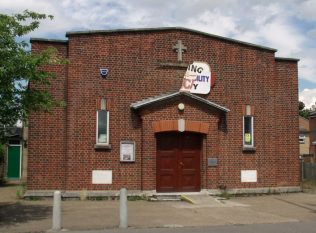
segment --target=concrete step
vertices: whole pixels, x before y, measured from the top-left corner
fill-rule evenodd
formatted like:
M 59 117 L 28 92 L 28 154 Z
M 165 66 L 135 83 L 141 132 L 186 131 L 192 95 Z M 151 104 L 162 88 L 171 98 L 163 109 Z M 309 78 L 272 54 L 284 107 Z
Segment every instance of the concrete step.
M 170 194 L 166 195 L 161 194 L 159 195 L 153 195 L 152 200 L 155 201 L 153 200 L 158 201 L 181 201 L 181 195 L 168 195 Z
M 207 195 L 186 195 L 182 196 L 182 199 L 192 204 L 193 205 L 188 205 L 180 207 L 182 208 L 203 208 L 222 207 L 243 207 L 247 206 L 242 204 L 223 198 L 215 197 Z

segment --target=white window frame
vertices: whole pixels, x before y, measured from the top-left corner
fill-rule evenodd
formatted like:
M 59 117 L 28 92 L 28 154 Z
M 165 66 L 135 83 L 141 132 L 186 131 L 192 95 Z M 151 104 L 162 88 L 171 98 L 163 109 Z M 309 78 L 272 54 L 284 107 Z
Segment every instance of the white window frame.
M 305 144 L 305 137 L 306 139 L 305 135 L 299 135 L 299 143 L 301 144 Z
M 243 134 L 243 147 L 254 147 L 254 117 L 250 115 L 246 115 L 244 116 L 243 117 L 243 130 L 242 128 Z M 247 144 L 245 144 L 245 117 L 250 117 L 251 119 L 251 145 Z
M 96 145 L 109 145 L 109 140 L 110 142 L 109 137 L 110 139 L 109 134 L 109 122 L 110 120 L 109 115 L 109 111 L 99 109 L 99 110 L 96 111 Z M 104 143 L 102 143 L 98 142 L 98 122 L 99 124 L 98 117 L 98 112 L 100 111 L 106 111 L 107 117 L 107 133 L 106 131 L 107 135 L 107 141 Z

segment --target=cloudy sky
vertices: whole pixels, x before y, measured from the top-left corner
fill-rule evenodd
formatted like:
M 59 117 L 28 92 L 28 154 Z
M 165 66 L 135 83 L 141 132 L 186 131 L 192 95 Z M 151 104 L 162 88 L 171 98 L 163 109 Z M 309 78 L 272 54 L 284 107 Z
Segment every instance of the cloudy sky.
M 51 14 L 55 17 L 53 21 L 45 21 L 38 30 L 29 36 L 38 37 L 64 39 L 66 31 L 129 28 L 177 26 L 186 27 L 209 33 L 270 47 L 277 49 L 276 56 L 299 58 L 299 83 L 300 99 L 309 107 L 316 102 L 316 0 L 171 0 L 62 0 L 0 0 L 0 12 L 7 14 L 17 13 L 27 9 L 42 13 Z

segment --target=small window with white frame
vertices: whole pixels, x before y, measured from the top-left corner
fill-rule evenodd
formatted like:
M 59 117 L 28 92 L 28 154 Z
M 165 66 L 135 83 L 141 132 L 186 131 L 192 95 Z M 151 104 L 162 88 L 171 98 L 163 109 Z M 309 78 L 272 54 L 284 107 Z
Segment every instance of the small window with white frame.
M 299 137 L 299 143 L 301 144 L 305 144 L 305 135 L 304 134 L 300 134 Z
M 243 118 L 243 146 L 246 147 L 254 147 L 254 141 L 253 124 L 253 117 L 251 114 L 251 106 L 247 105 L 246 108 L 246 112 Z
M 101 99 L 101 109 L 99 110 L 97 110 L 97 114 L 96 119 L 97 119 L 96 136 L 96 144 L 99 145 L 108 145 L 109 143 L 109 111 L 106 110 L 106 101 L 105 99 Z

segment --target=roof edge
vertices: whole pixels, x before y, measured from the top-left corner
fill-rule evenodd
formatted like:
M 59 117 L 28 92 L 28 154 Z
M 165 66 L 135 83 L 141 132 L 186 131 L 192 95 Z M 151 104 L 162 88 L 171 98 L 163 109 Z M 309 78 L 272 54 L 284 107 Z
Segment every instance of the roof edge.
M 56 39 L 39 38 L 30 38 L 30 42 L 32 43 L 33 42 L 39 42 L 54 43 L 68 43 L 68 40 Z
M 278 61 L 291 61 L 289 62 L 293 61 L 291 62 L 297 62 L 301 60 L 297 58 L 293 58 L 281 57 L 275 57 L 275 60 Z
M 138 110 L 145 107 L 149 106 L 155 103 L 163 101 L 179 96 L 184 95 L 203 103 L 208 105 L 212 107 L 222 111 L 226 113 L 230 111 L 228 108 L 224 107 L 213 102 L 203 98 L 196 95 L 190 94 L 192 93 L 183 92 L 177 91 L 179 92 L 175 92 L 164 95 L 152 97 L 135 102 L 130 105 L 130 109 L 131 108 L 135 110 Z
M 160 31 L 164 31 L 177 30 L 191 32 L 206 36 L 215 38 L 221 40 L 223 40 L 243 45 L 271 51 L 272 52 L 277 52 L 277 49 L 272 48 L 255 44 L 238 40 L 225 37 L 212 34 L 193 29 L 186 28 L 182 27 L 158 27 L 156 28 L 138 28 L 120 29 L 100 30 L 79 31 L 74 31 L 66 32 L 66 37 L 68 37 L 74 35 L 98 34 L 100 34 L 119 33 L 124 32 L 141 32 Z

